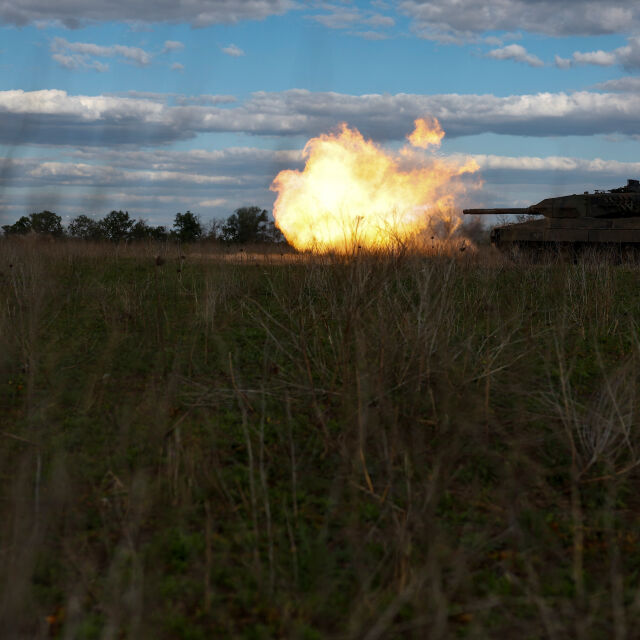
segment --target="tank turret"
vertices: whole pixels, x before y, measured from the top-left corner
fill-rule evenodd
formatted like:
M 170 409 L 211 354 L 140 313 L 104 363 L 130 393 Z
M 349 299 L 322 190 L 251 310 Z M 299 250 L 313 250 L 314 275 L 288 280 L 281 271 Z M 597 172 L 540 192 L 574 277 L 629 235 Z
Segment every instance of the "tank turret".
M 626 186 L 608 190 L 549 198 L 525 208 L 487 209 L 464 209 L 464 215 L 519 215 L 544 217 L 495 227 L 491 234 L 492 243 L 500 249 L 507 249 L 511 247 L 530 248 L 555 247 L 559 245 L 578 247 L 606 245 L 640 247 L 640 181 L 630 179 Z

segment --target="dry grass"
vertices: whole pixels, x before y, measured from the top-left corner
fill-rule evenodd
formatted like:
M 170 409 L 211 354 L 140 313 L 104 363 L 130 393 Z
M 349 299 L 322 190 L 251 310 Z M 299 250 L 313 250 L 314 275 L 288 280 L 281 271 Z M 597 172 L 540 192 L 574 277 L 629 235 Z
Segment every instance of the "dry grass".
M 589 258 L 574 265 L 551 260 L 539 264 L 513 263 L 486 250 L 323 258 L 225 254 L 216 249 L 4 241 L 0 247 L 0 634 L 6 637 L 115 638 L 265 638 L 634 637 L 640 621 L 638 522 L 639 437 L 638 378 L 640 360 L 638 266 Z

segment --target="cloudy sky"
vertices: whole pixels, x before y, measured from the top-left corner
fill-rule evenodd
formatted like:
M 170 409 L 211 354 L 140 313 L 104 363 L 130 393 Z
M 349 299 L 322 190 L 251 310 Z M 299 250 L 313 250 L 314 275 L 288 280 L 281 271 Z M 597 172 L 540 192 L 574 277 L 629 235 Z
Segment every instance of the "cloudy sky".
M 440 154 L 474 156 L 480 166 L 484 187 L 472 195 L 474 206 L 526 205 L 552 195 L 615 187 L 640 176 L 640 4 L 635 0 L 336 0 L 332 2 L 301 0 L 0 0 L 0 225 L 48 207 L 68 219 L 82 212 L 100 217 L 112 209 L 124 209 L 155 224 L 169 224 L 176 212 L 190 209 L 206 219 L 227 217 L 238 206 L 257 205 L 271 209 L 275 195 L 267 188 L 280 169 L 301 167 L 301 150 L 308 138 L 347 122 L 390 149 L 402 144 L 416 117 L 437 116 L 446 132 Z

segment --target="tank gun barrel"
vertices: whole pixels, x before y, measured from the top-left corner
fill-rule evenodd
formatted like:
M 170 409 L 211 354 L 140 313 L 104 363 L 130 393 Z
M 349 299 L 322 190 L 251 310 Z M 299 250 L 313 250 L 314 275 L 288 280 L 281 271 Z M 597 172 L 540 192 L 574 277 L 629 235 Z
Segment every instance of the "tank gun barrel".
M 516 215 L 532 213 L 529 208 L 494 208 L 492 209 L 464 209 L 463 212 L 466 215 Z

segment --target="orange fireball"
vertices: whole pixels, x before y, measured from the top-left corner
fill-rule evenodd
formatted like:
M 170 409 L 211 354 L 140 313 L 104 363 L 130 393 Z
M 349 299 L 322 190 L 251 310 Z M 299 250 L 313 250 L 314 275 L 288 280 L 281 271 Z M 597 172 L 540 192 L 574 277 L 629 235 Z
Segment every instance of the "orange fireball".
M 356 130 L 342 124 L 338 133 L 321 135 L 308 141 L 304 149 L 305 167 L 303 171 L 287 170 L 279 172 L 270 188 L 279 193 L 274 206 L 275 223 L 295 249 L 319 252 L 352 253 L 355 248 L 378 249 L 392 249 L 424 231 L 436 213 L 452 206 L 463 187 L 455 178 L 462 174 L 476 171 L 478 167 L 472 159 L 462 164 L 405 147 L 397 153 L 386 151 L 372 141 L 366 139 Z M 408 139 L 414 147 L 438 146 L 444 134 L 437 120 L 420 119 L 415 121 L 415 130 Z
M 412 134 L 407 137 L 412 146 L 425 149 L 431 146 L 439 147 L 445 134 L 436 118 L 432 120 L 424 119 L 419 119 L 415 121 L 415 128 Z

